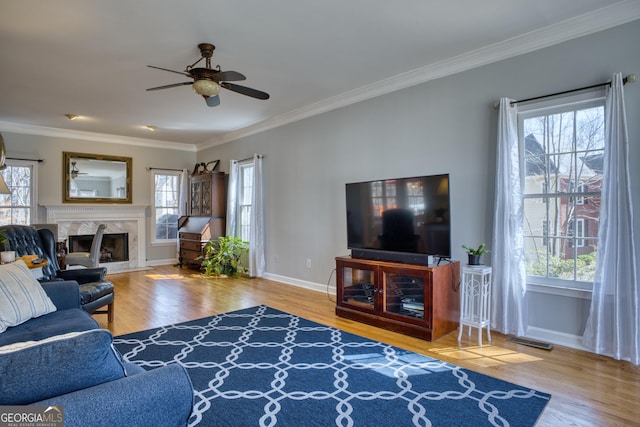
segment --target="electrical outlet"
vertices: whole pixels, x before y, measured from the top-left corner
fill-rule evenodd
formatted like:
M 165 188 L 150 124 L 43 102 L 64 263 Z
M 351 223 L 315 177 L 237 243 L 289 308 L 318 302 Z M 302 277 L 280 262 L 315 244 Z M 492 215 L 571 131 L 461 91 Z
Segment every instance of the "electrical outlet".
M 306 262 L 306 266 L 307 268 L 311 268 L 311 259 L 307 259 Z

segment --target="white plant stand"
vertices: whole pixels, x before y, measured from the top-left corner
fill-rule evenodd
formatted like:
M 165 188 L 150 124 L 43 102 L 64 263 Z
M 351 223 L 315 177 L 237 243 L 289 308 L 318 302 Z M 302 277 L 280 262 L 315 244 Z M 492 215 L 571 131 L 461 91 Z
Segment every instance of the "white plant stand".
M 460 341 L 463 333 L 464 325 L 468 326 L 468 333 L 470 337 L 472 327 L 478 328 L 478 344 L 482 347 L 483 329 L 486 325 L 488 341 L 491 341 L 490 330 L 490 317 L 491 311 L 490 298 L 492 275 L 492 268 L 488 266 L 474 266 L 466 265 L 462 267 L 462 274 L 460 299 L 460 322 L 458 340 Z

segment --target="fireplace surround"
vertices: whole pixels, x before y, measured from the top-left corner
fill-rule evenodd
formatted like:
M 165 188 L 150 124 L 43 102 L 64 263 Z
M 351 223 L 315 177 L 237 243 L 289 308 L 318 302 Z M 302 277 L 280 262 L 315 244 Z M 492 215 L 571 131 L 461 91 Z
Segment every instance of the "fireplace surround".
M 58 241 L 66 240 L 68 245 L 69 236 L 78 235 L 93 235 L 99 224 L 106 224 L 105 234 L 115 234 L 126 233 L 128 237 L 128 260 L 124 261 L 105 262 L 102 266 L 106 267 L 109 272 L 125 271 L 133 269 L 146 267 L 146 227 L 145 214 L 147 206 L 134 205 L 89 204 L 75 205 L 60 204 L 62 205 L 45 205 L 46 211 L 47 223 L 58 225 Z

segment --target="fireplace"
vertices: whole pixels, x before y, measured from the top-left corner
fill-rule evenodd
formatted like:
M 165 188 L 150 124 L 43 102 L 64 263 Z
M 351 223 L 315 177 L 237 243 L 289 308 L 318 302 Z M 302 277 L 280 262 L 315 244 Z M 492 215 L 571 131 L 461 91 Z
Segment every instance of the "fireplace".
M 129 261 L 129 250 L 128 233 L 104 233 L 100 251 L 100 263 L 104 263 Z M 94 235 L 68 235 L 68 248 L 69 252 L 90 252 L 92 242 Z
M 66 243 L 67 248 L 70 248 L 69 241 L 69 236 L 88 235 L 93 235 L 100 224 L 106 224 L 105 234 L 114 233 L 128 233 L 128 261 L 106 263 L 102 264 L 111 273 L 147 267 L 146 256 L 146 211 L 149 207 L 145 205 L 73 204 L 54 204 L 46 206 L 47 223 L 58 225 L 58 239 Z

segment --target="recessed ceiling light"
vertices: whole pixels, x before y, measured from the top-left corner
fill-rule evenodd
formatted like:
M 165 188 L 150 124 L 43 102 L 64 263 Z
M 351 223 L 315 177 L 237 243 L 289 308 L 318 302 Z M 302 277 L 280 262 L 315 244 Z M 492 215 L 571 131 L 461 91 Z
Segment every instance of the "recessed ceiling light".
M 155 131 L 157 128 L 156 126 L 152 126 L 146 125 L 148 126 L 144 126 L 147 130 L 151 131 Z
M 70 120 L 75 120 L 79 118 L 81 116 L 74 114 L 65 114 L 66 117 Z

